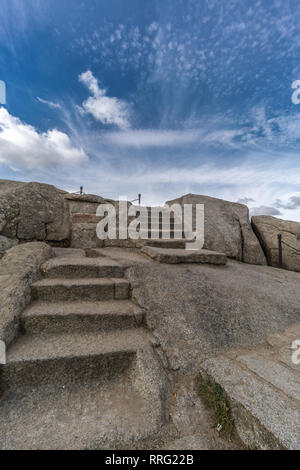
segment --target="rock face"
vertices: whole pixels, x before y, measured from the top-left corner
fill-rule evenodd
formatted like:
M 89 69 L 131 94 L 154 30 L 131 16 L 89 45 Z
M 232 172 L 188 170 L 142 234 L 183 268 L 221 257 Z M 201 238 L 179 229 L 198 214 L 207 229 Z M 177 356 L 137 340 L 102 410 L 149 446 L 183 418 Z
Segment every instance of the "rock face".
M 6 237 L 0 235 L 0 259 L 1 259 L 5 252 L 9 249 L 18 244 L 18 241 L 16 240 L 10 239 Z
M 280 449 L 298 450 L 300 446 L 300 379 L 296 365 L 291 362 L 291 345 L 294 339 L 300 336 L 300 323 L 290 327 L 279 334 L 269 336 L 266 344 L 251 351 L 238 349 L 204 361 L 201 365 L 202 380 L 219 384 L 225 391 L 230 404 L 237 432 L 247 448 L 263 450 Z
M 280 331 L 300 321 L 299 305 L 300 301 L 299 273 L 281 270 L 266 266 L 256 266 L 229 260 L 226 266 L 217 266 L 201 264 L 177 265 L 161 264 L 153 262 L 142 263 L 131 267 L 125 273 L 132 286 L 132 295 L 136 302 L 147 311 L 146 323 L 160 343 L 170 362 L 184 373 L 191 371 L 196 374 L 201 361 L 207 357 L 235 348 L 251 348 L 264 341 L 266 335 Z
M 278 233 L 282 235 L 283 267 L 289 270 L 300 272 L 300 223 L 296 222 L 283 220 L 270 216 L 254 216 L 252 219 L 252 224 L 253 228 L 261 242 L 267 257 L 268 263 L 272 266 L 279 267 Z
M 205 240 L 204 249 L 225 253 L 228 257 L 251 264 L 262 265 L 266 265 L 266 261 L 265 256 L 259 242 L 252 229 L 249 220 L 249 211 L 247 206 L 201 195 L 188 194 L 178 199 L 170 201 L 166 204 L 171 205 L 176 203 L 181 205 L 188 204 L 204 204 L 205 222 Z M 193 228 L 195 231 L 195 224 Z
M 3 180 L 0 180 L 0 235 L 12 239 L 17 239 L 23 241 L 30 241 L 35 240 L 42 241 L 59 242 L 68 239 L 70 230 L 69 216 L 64 196 L 66 193 L 50 185 L 38 183 L 27 183 Z
M 53 255 L 52 248 L 45 243 L 35 242 L 33 243 L 28 243 L 17 246 L 7 251 L 0 262 L 0 339 L 5 341 L 8 346 L 14 340 L 18 333 L 20 316 L 24 309 L 31 302 L 31 284 L 41 278 L 42 274 L 40 268 L 41 264 Z
M 97 209 L 100 204 L 106 203 L 110 203 L 113 201 L 102 198 L 101 196 L 86 194 L 78 195 L 80 194 L 71 194 L 67 193 L 64 198 L 68 201 L 70 214 L 73 216 L 73 214 L 96 214 Z
M 35 241 L 43 241 L 64 246 L 76 246 L 95 247 L 99 245 L 99 241 L 96 236 L 96 222 L 90 223 L 89 219 L 79 224 L 78 216 L 87 216 L 94 217 L 99 204 L 108 203 L 118 206 L 118 202 L 95 195 L 83 194 L 72 194 L 58 189 L 50 185 L 39 183 L 28 183 L 6 180 L 0 180 L 0 259 L 6 250 L 20 242 Z

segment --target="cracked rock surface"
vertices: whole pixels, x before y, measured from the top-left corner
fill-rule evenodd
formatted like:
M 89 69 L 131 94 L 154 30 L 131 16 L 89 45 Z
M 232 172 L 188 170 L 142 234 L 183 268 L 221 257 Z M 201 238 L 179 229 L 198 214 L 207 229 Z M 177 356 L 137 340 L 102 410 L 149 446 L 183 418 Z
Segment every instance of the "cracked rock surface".
M 300 272 L 300 223 L 298 222 L 282 220 L 271 216 L 256 216 L 252 218 L 252 225 L 263 247 L 270 265 L 275 267 L 279 266 L 278 234 L 282 234 L 282 243 L 283 265 L 284 268 L 290 270 Z

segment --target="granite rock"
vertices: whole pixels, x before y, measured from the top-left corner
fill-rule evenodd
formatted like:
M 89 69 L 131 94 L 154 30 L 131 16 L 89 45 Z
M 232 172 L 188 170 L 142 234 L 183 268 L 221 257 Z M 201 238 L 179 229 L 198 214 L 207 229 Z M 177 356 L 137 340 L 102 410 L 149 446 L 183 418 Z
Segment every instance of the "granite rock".
M 64 196 L 65 192 L 58 189 L 50 185 L 38 183 L 27 183 L 3 180 L 0 180 L 0 234 L 5 237 L 27 241 L 50 241 L 59 242 L 68 239 L 70 230 L 69 214 Z
M 249 219 L 249 212 L 248 207 L 244 205 L 202 195 L 188 194 L 177 199 L 167 202 L 168 205 L 179 204 L 182 206 L 185 204 L 191 204 L 195 207 L 196 204 L 204 204 L 205 224 L 204 233 L 205 231 L 205 238 L 204 249 L 225 253 L 228 257 L 251 264 L 264 265 L 266 264 L 265 256 L 260 244 L 251 227 Z M 193 220 L 193 230 L 195 230 L 195 220 Z
M 282 235 L 283 268 L 290 270 L 300 272 L 300 222 L 287 221 L 270 216 L 254 216 L 252 219 L 252 225 L 261 243 L 266 254 L 269 265 L 276 267 L 280 266 L 279 265 L 278 234 Z
M 19 328 L 19 320 L 22 312 L 31 300 L 31 284 L 41 278 L 42 274 L 40 269 L 42 264 L 53 255 L 52 248 L 44 243 L 34 242 L 16 246 L 7 251 L 0 262 L 0 339 L 4 341 L 8 345 L 15 339 L 18 334 Z

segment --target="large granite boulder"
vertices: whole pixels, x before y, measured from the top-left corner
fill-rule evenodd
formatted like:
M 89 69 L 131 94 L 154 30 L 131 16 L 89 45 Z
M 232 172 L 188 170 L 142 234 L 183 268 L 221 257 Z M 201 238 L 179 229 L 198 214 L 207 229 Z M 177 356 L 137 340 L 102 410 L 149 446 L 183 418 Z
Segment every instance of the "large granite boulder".
M 266 265 L 266 258 L 258 240 L 253 231 L 249 219 L 249 211 L 247 206 L 206 196 L 192 194 L 188 194 L 178 199 L 166 202 L 169 206 L 175 203 L 182 205 L 187 204 L 204 204 L 205 224 L 205 240 L 204 249 L 225 253 L 228 257 L 251 264 L 262 265 Z M 193 221 L 193 230 L 195 230 L 195 221 Z
M 0 259 L 1 259 L 5 252 L 14 246 L 18 245 L 18 241 L 13 239 L 10 239 L 6 237 L 0 235 Z
M 8 250 L 0 261 L 0 340 L 5 341 L 7 346 L 18 336 L 20 325 L 20 316 L 23 311 L 31 301 L 31 284 L 38 280 L 42 277 L 41 265 L 47 260 L 54 255 L 51 247 L 44 243 L 34 242 L 19 245 Z
M 283 268 L 294 271 L 300 272 L 300 223 L 296 222 L 283 220 L 270 216 L 252 216 L 252 225 L 255 232 L 260 240 L 267 257 L 268 262 L 270 266 L 279 267 L 278 233 L 282 235 Z
M 70 230 L 69 214 L 67 208 L 67 202 L 64 197 L 66 193 L 50 185 L 38 183 L 27 183 L 12 181 L 0 180 L 0 235 L 12 239 L 17 239 L 23 241 L 29 241 L 33 240 L 55 242 L 61 242 L 68 239 Z

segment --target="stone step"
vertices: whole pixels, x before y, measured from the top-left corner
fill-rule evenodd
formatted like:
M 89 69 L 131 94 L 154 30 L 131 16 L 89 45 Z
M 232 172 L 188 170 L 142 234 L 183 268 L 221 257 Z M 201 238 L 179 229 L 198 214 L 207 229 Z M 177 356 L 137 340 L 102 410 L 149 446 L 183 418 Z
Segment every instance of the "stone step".
M 126 240 L 106 240 L 103 247 L 110 247 L 133 248 L 137 248 L 139 249 L 145 246 L 153 246 L 169 248 L 180 248 L 184 249 L 186 245 L 187 240 L 183 239 L 179 240 L 174 239 L 164 240 L 161 237 L 160 239 L 142 238 L 143 239 L 131 240 L 132 239 Z M 91 248 L 88 252 L 88 256 L 90 256 L 90 253 L 94 253 Z
M 118 300 L 124 300 L 129 298 L 129 282 L 123 279 L 110 278 L 106 279 L 83 279 L 80 278 L 76 279 L 45 279 L 37 282 L 32 285 L 32 298 L 35 300 L 40 300 L 50 302 L 86 300 L 87 301 Z
M 181 238 L 185 237 L 184 236 L 184 232 L 182 228 L 183 227 L 175 227 L 170 226 L 170 230 L 163 230 L 162 226 L 161 225 L 157 227 L 152 227 L 150 223 L 149 226 L 146 228 L 142 228 L 140 231 L 144 233 L 151 233 L 151 231 L 157 231 L 162 235 L 163 233 L 167 234 L 168 232 L 172 234 L 176 233 L 180 234 Z
M 117 301 L 87 302 L 58 302 L 54 303 L 40 302 L 34 302 L 22 313 L 22 326 L 24 331 L 29 334 L 47 333 L 48 334 L 53 333 L 93 331 L 134 328 L 142 324 L 144 320 L 144 312 L 130 301 L 122 300 Z
M 300 402 L 300 376 L 292 370 L 273 358 L 272 359 L 254 352 L 241 355 L 236 359 L 257 375 L 278 389 L 283 391 L 289 398 Z M 291 360 L 290 363 L 292 365 Z M 300 375 L 300 368 L 299 373 Z M 300 406 L 299 411 L 300 413 Z
M 97 224 L 104 218 L 95 214 L 75 213 L 72 218 L 72 224 L 75 225 L 74 229 L 77 229 L 76 225 L 79 224 L 84 226 L 85 225 L 92 227 L 96 230 Z M 147 225 L 151 228 L 151 223 L 157 223 L 161 229 L 163 225 L 161 217 L 156 216 L 152 217 L 149 213 L 148 217 L 141 216 L 139 219 L 142 223 Z M 182 224 L 175 222 L 174 218 L 170 217 L 170 226 L 177 228 L 182 228 Z M 137 218 L 133 216 L 127 216 L 128 224 Z M 117 215 L 116 219 L 117 227 L 119 226 L 119 216 Z
M 22 388 L 15 392 L 9 391 L 0 406 L 0 450 L 98 450 L 122 448 L 130 446 L 134 443 L 158 434 L 163 424 L 160 406 L 159 396 L 155 396 L 157 402 L 155 407 L 148 399 L 137 392 L 129 381 L 122 378 L 104 383 L 95 379 L 85 383 L 56 387 L 48 385 L 30 389 Z M 148 388 L 149 397 L 153 390 Z
M 148 246 L 146 246 L 141 249 L 141 252 L 155 260 L 161 263 L 171 264 L 190 263 L 212 264 L 215 265 L 225 265 L 227 262 L 227 258 L 225 254 L 215 252 L 206 250 L 189 250 L 181 249 L 163 248 Z
M 2 367 L 1 382 L 1 387 L 4 391 L 10 388 L 16 389 L 20 386 L 49 384 L 62 385 L 69 383 L 79 383 L 100 377 L 110 379 L 123 373 L 132 365 L 138 348 L 145 347 L 150 337 L 140 328 L 132 329 L 110 332 L 99 332 L 95 333 L 87 332 L 64 333 L 45 335 L 25 335 L 10 347 L 7 353 L 7 363 Z
M 161 225 L 162 225 L 163 219 L 160 217 L 153 217 L 149 216 L 148 218 L 140 217 L 140 219 L 139 219 L 143 224 L 147 224 L 151 225 L 151 223 L 155 223 Z M 182 223 L 178 223 L 174 218 L 171 218 L 166 220 L 170 220 L 170 225 L 172 226 L 176 225 L 180 225 L 180 227 L 182 227 Z
M 184 234 L 182 230 L 174 230 L 172 229 L 168 230 L 164 230 L 158 229 L 160 230 L 153 230 L 153 234 L 155 231 L 155 234 L 158 233 L 159 238 L 163 238 L 164 235 L 166 237 L 169 236 L 174 238 L 175 234 L 180 237 L 180 239 L 184 238 Z M 140 232 L 142 236 L 151 237 L 152 228 L 151 227 L 148 229 L 141 229 Z
M 97 216 L 96 214 L 82 213 L 74 213 L 72 217 L 72 224 L 93 224 L 96 229 L 96 225 L 106 216 Z M 131 216 L 127 216 L 128 222 L 130 222 L 136 218 L 136 217 Z M 118 210 L 116 214 L 116 217 L 117 227 L 119 222 L 119 217 Z
M 72 225 L 71 246 L 72 248 L 83 249 L 90 248 L 94 248 L 101 244 L 101 240 L 98 239 L 96 231 L 96 225 L 92 223 L 78 223 Z
M 161 248 L 166 248 L 181 249 L 185 249 L 185 246 L 188 240 L 174 240 L 176 239 L 166 240 L 161 239 L 159 240 L 150 240 L 152 239 L 145 241 L 145 245 L 147 246 Z
M 128 240 L 111 240 L 107 239 L 104 243 L 104 247 L 111 247 L 134 248 L 140 248 L 146 245 L 160 246 L 162 247 L 166 246 L 180 248 L 185 248 L 187 240 L 182 237 L 179 239 L 175 239 L 173 234 L 170 239 L 163 239 L 161 234 L 159 234 L 159 238 L 153 239 L 151 237 L 151 233 L 149 233 L 144 235 L 144 237 L 134 240 L 129 238 Z M 93 250 L 92 248 L 88 250 Z
M 116 262 L 107 258 L 96 259 L 92 259 L 84 257 L 74 257 L 68 256 L 64 257 L 53 258 L 47 261 L 42 267 L 42 270 L 46 278 L 98 278 L 96 277 L 103 278 L 107 277 L 120 278 L 124 277 L 124 268 Z
M 85 251 L 81 249 L 69 248 L 53 248 L 53 253 L 54 251 L 55 256 L 59 257 L 63 256 L 62 257 L 70 256 L 78 258 L 79 257 L 85 257 Z
M 139 240 L 134 240 L 130 239 L 124 240 L 118 240 L 120 239 L 112 240 L 108 239 L 104 241 L 104 247 L 115 247 L 130 248 L 134 248 L 138 247 L 139 244 Z M 90 253 L 91 253 L 91 251 L 87 252 Z M 90 256 L 89 253 L 88 256 Z
M 90 335 L 65 335 L 46 337 L 32 340 L 21 338 L 22 343 L 17 351 L 17 344 L 9 350 L 9 361 L 1 378 L 3 392 L 0 403 L 0 448 L 22 450 L 40 449 L 47 450 L 92 450 L 126 448 L 146 439 L 157 437 L 165 423 L 165 407 L 163 401 L 168 386 L 164 375 L 161 374 L 160 365 L 149 343 L 150 338 L 144 332 L 128 331 L 117 333 Z M 38 350 L 42 353 L 39 358 Z
M 83 224 L 87 223 L 97 225 L 101 219 L 102 217 L 95 215 L 97 214 L 79 213 L 75 213 L 72 217 L 72 224 Z
M 225 392 L 230 403 L 235 424 L 238 433 L 243 442 L 251 449 L 268 450 L 276 450 L 280 449 L 299 450 L 300 446 L 300 400 L 299 375 L 290 368 L 283 366 L 280 362 L 260 357 L 255 354 L 243 354 L 235 359 L 224 356 L 220 356 L 206 360 L 201 364 L 201 372 L 203 380 L 219 384 Z

